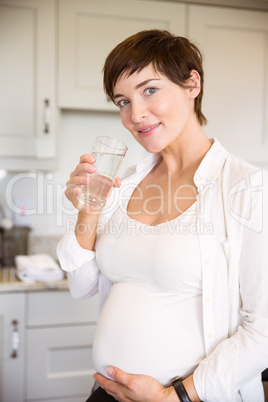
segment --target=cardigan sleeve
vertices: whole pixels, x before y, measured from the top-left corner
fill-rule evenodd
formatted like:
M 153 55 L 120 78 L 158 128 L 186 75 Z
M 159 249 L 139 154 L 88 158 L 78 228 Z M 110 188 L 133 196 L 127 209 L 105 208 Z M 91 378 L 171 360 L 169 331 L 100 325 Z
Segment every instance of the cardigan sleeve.
M 80 246 L 73 231 L 71 231 L 62 238 L 57 247 L 57 254 L 62 269 L 67 272 L 69 288 L 71 295 L 75 298 L 86 298 L 95 294 L 98 289 L 99 271 L 95 259 L 95 251 L 87 250 Z

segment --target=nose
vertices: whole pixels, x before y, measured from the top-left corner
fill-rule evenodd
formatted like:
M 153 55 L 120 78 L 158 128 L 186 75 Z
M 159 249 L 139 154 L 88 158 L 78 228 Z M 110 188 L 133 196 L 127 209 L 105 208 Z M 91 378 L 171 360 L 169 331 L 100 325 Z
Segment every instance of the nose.
M 138 123 L 140 122 L 147 116 L 148 112 L 143 102 L 139 102 L 137 101 L 131 103 L 131 118 L 134 123 Z

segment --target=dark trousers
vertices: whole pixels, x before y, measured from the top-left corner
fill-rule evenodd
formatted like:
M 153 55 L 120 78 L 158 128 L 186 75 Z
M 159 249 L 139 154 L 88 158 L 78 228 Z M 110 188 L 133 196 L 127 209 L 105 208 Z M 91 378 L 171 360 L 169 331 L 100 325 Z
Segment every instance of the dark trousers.
M 97 388 L 87 400 L 86 402 L 112 402 L 116 401 L 113 397 L 106 393 L 106 392 L 103 388 L 99 387 L 100 388 Z

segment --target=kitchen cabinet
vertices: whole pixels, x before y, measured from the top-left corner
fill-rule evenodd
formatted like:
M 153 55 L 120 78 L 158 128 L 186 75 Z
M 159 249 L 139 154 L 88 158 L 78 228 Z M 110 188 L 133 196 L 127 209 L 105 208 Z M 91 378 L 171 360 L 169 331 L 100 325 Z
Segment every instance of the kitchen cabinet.
M 105 59 L 112 48 L 127 37 L 141 30 L 157 28 L 169 30 L 179 35 L 185 35 L 185 5 L 168 2 L 134 0 L 89 0 L 59 0 L 59 107 L 66 108 L 100 110 L 118 110 L 112 102 L 108 103 L 103 92 L 102 81 L 102 70 Z
M 55 0 L 0 0 L 0 109 L 1 113 L 0 126 L 0 168 L 12 170 L 18 170 L 36 168 L 50 168 L 54 166 L 56 153 L 56 144 L 55 137 L 57 112 L 55 98 L 55 62 L 56 42 L 55 31 L 56 27 L 55 10 Z
M 27 316 L 26 320 L 27 330 L 26 347 L 27 353 L 26 357 L 27 365 L 26 400 L 46 399 L 50 401 L 57 398 L 68 398 L 76 396 L 84 402 L 88 397 L 94 382 L 93 375 L 95 371 L 93 367 L 91 354 L 93 338 L 97 319 L 97 298 L 86 300 L 73 300 L 68 292 L 36 293 L 32 292 L 27 295 Z
M 97 318 L 98 296 L 85 300 L 73 300 L 68 290 L 62 291 L 36 291 L 18 293 L 0 294 L 0 321 L 1 341 L 0 350 L 1 356 L 0 379 L 0 402 L 27 402 L 44 401 L 56 402 L 62 400 L 69 402 L 84 402 L 88 397 L 94 382 L 93 374 L 95 371 L 93 367 L 91 351 Z M 17 356 L 12 359 L 12 330 L 14 333 L 14 320 L 16 320 L 20 339 Z
M 208 119 L 208 124 L 205 128 L 208 137 L 217 137 L 229 151 L 251 162 L 268 165 L 268 68 L 268 13 L 255 11 L 231 9 L 218 7 L 198 6 L 190 5 L 189 10 L 189 37 L 195 41 L 202 49 L 204 56 L 205 81 L 204 90 L 204 113 Z
M 24 370 L 24 331 L 25 323 L 24 319 L 25 303 L 25 299 L 24 295 L 19 293 L 14 295 L 4 294 L 0 294 L 0 402 L 23 402 L 24 386 L 23 372 Z

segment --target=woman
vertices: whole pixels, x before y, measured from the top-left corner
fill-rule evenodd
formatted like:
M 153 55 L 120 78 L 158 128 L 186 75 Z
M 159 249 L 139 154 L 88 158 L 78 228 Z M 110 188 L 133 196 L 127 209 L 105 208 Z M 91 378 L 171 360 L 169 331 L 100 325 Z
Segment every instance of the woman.
M 65 236 L 59 244 L 58 255 L 62 266 L 68 273 L 70 291 L 75 298 L 86 298 L 100 291 L 102 308 L 94 340 L 93 356 L 97 372 L 94 376 L 101 386 L 88 400 L 93 401 L 109 400 L 130 401 L 238 401 L 259 402 L 264 400 L 260 374 L 268 364 L 268 294 L 266 288 L 268 281 L 268 213 L 264 207 L 268 201 L 268 174 L 230 154 L 215 140 L 208 140 L 201 126 L 207 121 L 202 113 L 203 80 L 202 57 L 198 49 L 185 38 L 174 36 L 166 31 L 151 30 L 140 32 L 128 38 L 116 47 L 107 57 L 104 68 L 104 88 L 108 97 L 118 105 L 122 122 L 138 142 L 151 154 L 124 181 L 116 180 L 113 192 L 101 214 L 86 211 L 77 200 L 82 184 L 86 184 L 86 173 L 94 173 L 94 157 L 87 154 L 82 156 L 67 185 L 66 196 L 79 210 L 75 232 Z

